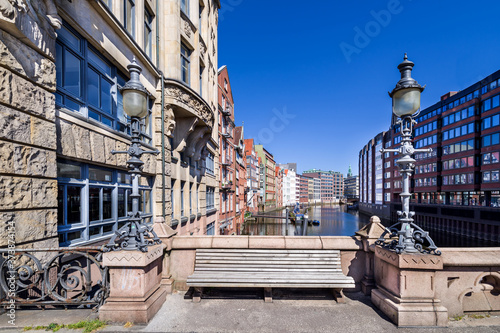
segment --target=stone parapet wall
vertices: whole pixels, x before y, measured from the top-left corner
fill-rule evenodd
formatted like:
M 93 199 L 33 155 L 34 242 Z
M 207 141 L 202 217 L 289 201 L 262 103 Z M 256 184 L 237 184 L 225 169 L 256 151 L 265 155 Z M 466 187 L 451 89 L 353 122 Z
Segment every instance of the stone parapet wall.
M 500 248 L 442 248 L 443 270 L 436 272 L 436 296 L 448 310 L 449 317 L 461 315 L 465 312 L 487 312 L 496 313 L 500 312 Z
M 207 248 L 231 248 L 254 249 L 309 249 L 340 250 L 342 270 L 345 275 L 352 276 L 356 283 L 356 289 L 347 291 L 356 291 L 360 290 L 360 283 L 364 275 L 365 259 L 361 237 L 327 236 L 306 236 L 302 237 L 288 236 L 176 236 L 168 240 L 170 252 L 169 261 L 169 270 L 172 275 L 172 279 L 175 280 L 174 288 L 178 290 L 187 290 L 186 282 L 187 276 L 193 273 L 194 269 L 196 249 Z

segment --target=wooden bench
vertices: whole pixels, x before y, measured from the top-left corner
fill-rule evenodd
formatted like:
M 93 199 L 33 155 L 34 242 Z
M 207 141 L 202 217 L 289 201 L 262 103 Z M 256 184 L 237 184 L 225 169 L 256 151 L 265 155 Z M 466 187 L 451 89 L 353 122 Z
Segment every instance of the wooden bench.
M 340 250 L 284 250 L 262 249 L 198 249 L 196 253 L 195 268 L 193 274 L 187 277 L 187 285 L 194 288 L 193 301 L 200 302 L 204 287 L 264 287 L 264 298 L 266 302 L 272 302 L 272 288 L 332 288 L 334 296 L 338 303 L 344 303 L 343 288 L 355 288 L 354 278 L 343 275 L 341 268 Z

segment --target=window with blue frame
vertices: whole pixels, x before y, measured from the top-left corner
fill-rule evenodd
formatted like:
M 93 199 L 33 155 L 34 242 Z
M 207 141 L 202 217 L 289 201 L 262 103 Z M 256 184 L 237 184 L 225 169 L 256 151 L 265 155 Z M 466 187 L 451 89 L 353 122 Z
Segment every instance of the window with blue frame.
M 469 134 L 474 133 L 475 129 L 474 126 L 474 122 L 459 126 L 443 132 L 442 140 L 445 141 L 451 139 L 452 139 L 465 135 Z
M 60 246 L 68 246 L 97 241 L 108 238 L 128 221 L 128 212 L 132 210 L 131 193 L 132 193 L 131 176 L 127 171 L 97 167 L 92 165 L 60 160 L 57 164 L 58 186 L 58 232 Z M 140 208 L 147 223 L 152 223 L 151 179 L 147 177 L 141 177 L 140 184 Z
M 57 89 L 55 94 L 56 106 L 76 112 L 87 118 L 103 124 L 121 132 L 128 133 L 127 118 L 123 110 L 123 98 L 119 90 L 128 80 L 123 74 L 65 22 L 59 31 L 56 43 L 56 73 Z M 149 114 L 142 122 L 142 129 L 144 133 L 143 140 L 147 143 L 151 143 L 151 118 Z M 150 111 L 154 101 L 150 99 L 149 105 Z
M 500 95 L 496 95 L 492 97 L 484 100 L 482 104 L 482 112 L 484 112 L 488 111 L 493 108 L 500 106 Z
M 215 188 L 213 187 L 207 186 L 206 189 L 206 208 L 207 210 L 212 209 L 215 207 Z
M 212 153 L 208 153 L 208 157 L 207 155 L 205 162 L 206 166 L 206 172 L 212 175 L 214 174 L 214 156 Z
M 189 0 L 181 0 L 181 11 L 189 17 Z
M 182 43 L 181 44 L 181 80 L 189 86 L 190 84 L 190 62 L 191 50 L 186 46 Z
M 448 145 L 442 147 L 442 151 L 443 155 L 447 155 L 466 151 L 475 149 L 474 139 L 470 139 L 470 140 L 463 141 Z
M 474 105 L 469 107 L 461 110 L 448 115 L 449 116 L 443 117 L 443 127 L 447 126 L 456 122 L 466 119 L 475 115 L 475 109 Z
M 123 21 L 125 29 L 134 37 L 135 37 L 135 0 L 123 0 L 123 5 L 124 9 L 123 12 L 124 16 Z
M 415 130 L 415 137 L 418 136 L 425 134 L 429 132 L 437 129 L 437 121 L 434 121 L 424 125 L 419 125 Z
M 500 114 L 496 114 L 496 115 L 491 116 L 483 119 L 481 123 L 481 129 L 483 130 L 488 129 L 492 127 L 499 126 L 500 124 Z
M 437 143 L 437 135 L 435 134 L 416 141 L 415 144 L 415 148 L 420 148 L 425 146 L 430 145 Z
M 482 137 L 482 147 L 486 147 L 499 144 L 500 142 L 500 133 L 492 133 L 494 134 L 487 135 Z

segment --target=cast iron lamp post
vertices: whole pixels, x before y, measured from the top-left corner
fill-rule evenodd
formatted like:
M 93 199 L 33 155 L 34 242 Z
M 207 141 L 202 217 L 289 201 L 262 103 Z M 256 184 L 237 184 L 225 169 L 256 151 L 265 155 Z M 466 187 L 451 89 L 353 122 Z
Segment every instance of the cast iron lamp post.
M 133 60 L 127 67 L 130 74 L 130 80 L 125 84 L 121 90 L 123 97 L 123 107 L 126 114 L 130 117 L 131 137 L 131 144 L 128 151 L 112 151 L 111 154 L 124 153 L 128 154 L 131 158 L 126 162 L 132 177 L 132 194 L 130 195 L 132 203 L 132 212 L 129 212 L 129 218 L 127 223 L 118 230 L 114 234 L 107 245 L 107 250 L 139 250 L 143 252 L 147 252 L 147 246 L 161 243 L 161 241 L 157 236 L 152 227 L 147 225 L 142 218 L 142 212 L 139 211 L 139 202 L 140 198 L 139 189 L 139 178 L 141 174 L 144 163 L 141 159 L 142 154 L 158 154 L 158 150 L 152 151 L 146 151 L 142 150 L 140 140 L 140 120 L 148 114 L 147 103 L 148 92 L 141 83 L 139 79 L 142 68 L 136 63 L 135 56 Z M 119 245 L 115 242 L 118 238 L 120 240 Z M 152 239 L 146 239 L 152 237 Z
M 412 158 L 413 153 L 424 152 L 432 152 L 432 148 L 426 149 L 415 149 L 412 144 L 412 134 L 413 126 L 416 122 L 413 117 L 420 108 L 420 96 L 425 87 L 420 86 L 411 76 L 414 63 L 408 60 L 405 53 L 404 60 L 398 67 L 402 77 L 393 90 L 389 95 L 392 99 L 392 107 L 394 115 L 398 117 L 398 123 L 401 129 L 401 145 L 399 149 L 381 149 L 380 152 L 384 153 L 388 152 L 397 153 L 401 156 L 396 162 L 402 175 L 402 191 L 400 194 L 402 205 L 402 211 L 398 211 L 398 222 L 385 230 L 385 231 L 377 241 L 376 244 L 393 249 L 398 253 L 412 253 L 421 252 L 426 253 L 441 254 L 427 232 L 423 230 L 415 224 L 413 218 L 416 212 L 410 211 L 410 200 L 411 194 L 409 188 L 410 178 L 414 169 L 416 160 Z M 398 240 L 391 240 L 387 243 L 384 238 L 389 233 L 391 238 L 398 236 Z M 399 224 L 401 229 L 396 229 Z

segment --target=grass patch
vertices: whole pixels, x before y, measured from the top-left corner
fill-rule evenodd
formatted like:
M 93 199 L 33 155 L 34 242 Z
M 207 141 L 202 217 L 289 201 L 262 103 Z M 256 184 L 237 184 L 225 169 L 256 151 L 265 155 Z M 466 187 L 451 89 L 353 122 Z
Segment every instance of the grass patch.
M 470 318 L 477 319 L 484 319 L 485 317 L 484 315 L 480 315 L 473 314 L 469 315 Z
M 460 321 L 466 316 L 464 315 L 458 315 L 454 317 L 452 317 L 453 322 L 454 321 Z
M 106 322 L 97 319 L 93 320 L 89 320 L 81 321 L 77 323 L 73 324 L 62 324 L 52 323 L 47 326 L 38 326 L 34 327 L 30 326 L 24 327 L 23 331 L 36 330 L 42 330 L 56 332 L 63 328 L 72 329 L 83 329 L 83 333 L 90 333 L 102 328 L 106 327 Z

